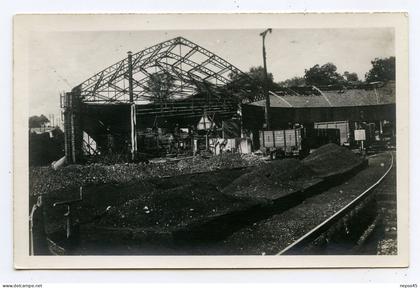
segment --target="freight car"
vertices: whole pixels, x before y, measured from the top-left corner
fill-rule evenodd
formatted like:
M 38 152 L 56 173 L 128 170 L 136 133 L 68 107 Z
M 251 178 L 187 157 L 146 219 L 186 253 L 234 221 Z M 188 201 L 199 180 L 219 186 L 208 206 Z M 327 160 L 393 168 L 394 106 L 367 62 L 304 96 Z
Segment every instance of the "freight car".
M 272 130 L 260 131 L 259 139 L 261 146 L 261 150 L 265 155 L 269 155 L 271 159 L 290 157 L 297 157 L 302 158 L 308 155 L 310 151 L 328 143 L 334 143 L 340 146 L 340 129 L 328 128 L 318 128 L 320 129 L 298 127 L 300 128 L 277 130 Z
M 305 146 L 302 140 L 304 128 L 294 128 L 294 129 L 274 130 L 268 130 L 260 131 L 259 136 L 260 143 L 261 145 L 261 149 L 264 154 L 269 155 L 271 159 L 281 158 L 286 157 L 300 157 L 305 154 L 304 150 Z

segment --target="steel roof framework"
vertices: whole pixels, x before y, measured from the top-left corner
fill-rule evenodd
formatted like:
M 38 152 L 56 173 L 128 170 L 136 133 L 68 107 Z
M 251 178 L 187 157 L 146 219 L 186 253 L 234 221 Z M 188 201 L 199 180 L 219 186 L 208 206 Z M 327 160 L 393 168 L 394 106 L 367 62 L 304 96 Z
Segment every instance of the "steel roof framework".
M 184 99 L 204 91 L 219 90 L 213 93 L 219 97 L 235 76 L 247 75 L 230 63 L 204 48 L 182 37 L 178 37 L 173 39 L 157 44 L 132 55 L 133 95 L 134 101 L 146 100 L 153 101 L 155 97 L 148 84 L 151 76 L 157 73 L 164 73 L 172 79 L 173 84 L 170 90 L 169 99 Z M 86 103 L 124 103 L 129 102 L 129 88 L 128 57 L 96 74 L 77 86 L 81 92 L 81 100 Z

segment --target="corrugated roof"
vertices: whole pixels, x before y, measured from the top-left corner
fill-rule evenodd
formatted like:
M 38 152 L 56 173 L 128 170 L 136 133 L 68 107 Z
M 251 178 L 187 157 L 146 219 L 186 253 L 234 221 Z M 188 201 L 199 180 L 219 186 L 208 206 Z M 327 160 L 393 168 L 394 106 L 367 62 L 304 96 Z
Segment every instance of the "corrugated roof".
M 294 107 L 298 108 L 307 107 L 337 107 L 360 106 L 395 103 L 395 82 L 389 82 L 382 87 L 370 89 L 346 89 L 340 90 L 322 91 L 322 95 L 300 95 L 296 93 L 295 95 L 276 95 L 276 93 L 270 93 L 270 107 Z M 265 106 L 265 99 L 251 103 L 254 105 L 261 106 Z

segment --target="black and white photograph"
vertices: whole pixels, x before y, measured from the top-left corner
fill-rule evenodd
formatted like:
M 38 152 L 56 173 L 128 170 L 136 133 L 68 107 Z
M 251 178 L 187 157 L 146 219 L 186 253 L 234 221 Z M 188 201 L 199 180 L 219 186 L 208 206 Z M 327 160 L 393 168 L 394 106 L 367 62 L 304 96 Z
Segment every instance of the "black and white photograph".
M 345 24 L 332 14 L 308 16 L 303 25 L 296 25 L 300 18 L 288 25 L 279 24 L 284 15 L 273 13 L 265 23 L 262 15 L 250 15 L 262 21 L 251 22 L 244 14 L 232 17 L 249 21 L 242 27 L 237 21 L 226 25 L 178 25 L 168 21 L 154 28 L 148 27 L 166 16 L 148 15 L 150 23 L 144 27 L 89 29 L 89 16 L 54 15 L 68 24 L 55 27 L 47 16 L 37 15 L 44 25 L 40 29 L 24 30 L 34 21 L 29 14 L 15 16 L 15 43 L 26 43 L 15 48 L 15 73 L 22 73 L 26 88 L 15 88 L 15 117 L 19 117 L 22 150 L 18 155 L 25 191 L 15 192 L 15 212 L 23 222 L 14 233 L 27 239 L 14 254 L 58 261 L 76 255 L 81 267 L 86 256 L 124 256 L 118 260 L 137 256 L 171 256 L 173 263 L 186 256 L 207 259 L 211 256 L 258 256 L 259 261 L 270 259 L 268 266 L 282 266 L 288 258 L 299 259 L 304 267 L 307 256 L 319 256 L 326 264 L 332 255 L 337 266 L 350 255 L 375 260 L 353 265 L 377 265 L 386 257 L 386 265 L 404 265 L 407 252 L 407 216 L 403 213 L 407 203 L 407 182 L 399 173 L 408 167 L 406 162 L 407 122 L 400 109 L 407 109 L 406 55 L 401 52 L 406 28 L 401 14 L 381 15 L 397 20 L 391 23 L 367 14 L 358 16 L 372 21 L 350 23 L 353 15 L 343 15 Z M 248 267 L 239 261 L 220 266 Z M 207 20 L 218 18 L 214 15 L 202 15 Z M 331 25 L 325 25 L 324 17 L 331 18 Z M 16 200 L 26 204 L 17 209 Z

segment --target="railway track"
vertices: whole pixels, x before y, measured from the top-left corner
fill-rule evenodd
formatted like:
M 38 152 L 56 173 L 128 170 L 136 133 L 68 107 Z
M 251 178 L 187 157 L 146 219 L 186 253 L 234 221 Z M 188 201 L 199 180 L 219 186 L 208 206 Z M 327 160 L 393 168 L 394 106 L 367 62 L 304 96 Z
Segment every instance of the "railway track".
M 326 233 L 346 217 L 352 214 L 356 208 L 360 206 L 360 204 L 370 197 L 374 196 L 377 187 L 384 182 L 386 178 L 394 166 L 394 157 L 392 152 L 387 152 L 391 157 L 391 162 L 389 166 L 382 176 L 374 183 L 353 200 L 338 211 L 295 241 L 280 251 L 277 255 L 288 255 L 301 254 L 306 248 L 311 246 L 313 242 L 321 236 Z M 383 215 L 379 215 L 372 221 L 372 224 L 366 229 L 365 234 L 370 233 L 374 228 L 378 221 L 379 216 L 383 217 Z M 378 214 L 383 214 L 383 208 Z M 375 155 L 371 156 L 375 158 Z M 384 205 L 380 205 L 380 208 Z M 367 237 L 366 235 L 362 237 Z

